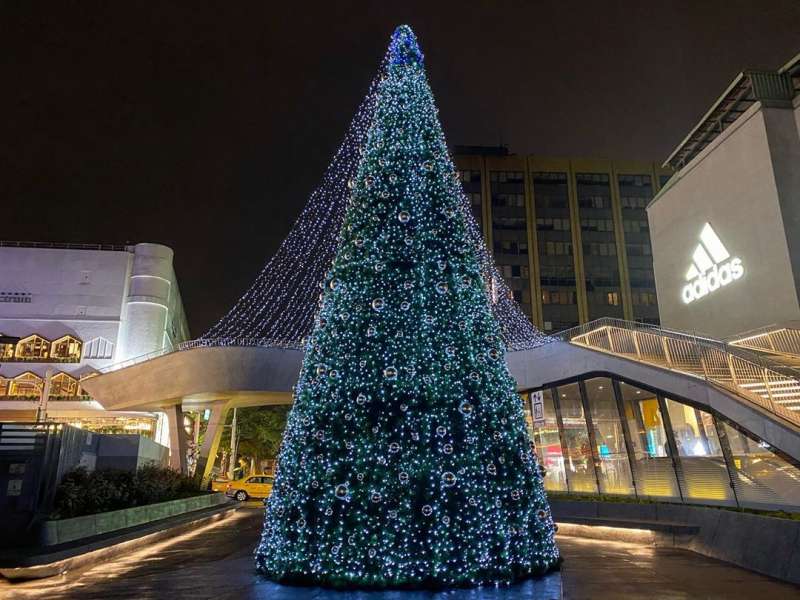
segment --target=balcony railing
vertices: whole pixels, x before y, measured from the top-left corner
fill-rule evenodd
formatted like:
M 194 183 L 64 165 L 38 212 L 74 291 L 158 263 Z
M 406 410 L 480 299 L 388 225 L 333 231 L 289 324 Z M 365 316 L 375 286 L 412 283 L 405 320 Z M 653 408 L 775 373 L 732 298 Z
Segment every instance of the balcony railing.
M 794 363 L 800 362 L 800 323 L 794 322 L 790 325 L 782 326 L 773 325 L 764 327 L 748 332 L 729 340 L 729 344 L 780 357 L 778 360 L 782 360 Z
M 40 364 L 63 363 L 80 363 L 81 359 L 80 356 L 65 357 L 57 357 L 21 356 L 9 356 L 7 357 L 0 357 L 0 362 L 5 363 L 35 363 Z
M 61 402 L 65 401 L 74 402 L 89 402 L 94 400 L 90 395 L 76 395 L 72 396 L 52 395 L 48 398 L 48 402 Z M 14 395 L 0 394 L 0 402 L 5 401 L 25 401 L 38 403 L 40 400 L 40 396 L 36 395 Z
M 796 426 L 800 426 L 800 373 L 792 369 L 776 364 L 748 351 L 717 340 L 659 328 L 655 326 L 609 318 L 604 318 L 561 332 L 558 337 L 574 344 L 635 360 L 685 374 L 696 376 L 725 389 Z
M 31 248 L 58 249 L 95 250 L 107 251 L 134 252 L 134 246 L 130 245 L 108 244 L 67 243 L 46 242 L 24 241 L 6 241 L 0 240 L 0 247 Z
M 99 370 L 98 374 L 108 373 L 175 352 L 183 351 L 203 347 L 266 347 L 298 350 L 302 348 L 297 342 L 282 340 L 275 340 L 263 338 L 221 338 L 219 339 L 198 339 L 181 342 L 176 349 L 165 348 L 110 365 Z

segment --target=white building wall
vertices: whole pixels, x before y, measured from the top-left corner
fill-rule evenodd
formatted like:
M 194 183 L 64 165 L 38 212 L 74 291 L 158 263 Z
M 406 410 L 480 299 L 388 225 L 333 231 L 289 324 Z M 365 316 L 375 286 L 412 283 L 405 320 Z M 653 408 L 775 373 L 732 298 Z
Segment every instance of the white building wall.
M 48 367 L 77 377 L 130 358 L 162 349 L 166 340 L 169 347 L 190 337 L 172 263 L 172 249 L 156 244 L 139 244 L 123 250 L 101 250 L 0 246 L 0 333 L 21 337 L 36 333 L 52 341 L 64 335 L 72 335 L 84 342 L 81 363 L 4 362 L 0 368 L 0 374 L 10 378 L 29 370 L 43 377 Z M 24 302 L 1 301 L 3 297 L 30 298 Z
M 725 337 L 750 329 L 783 321 L 800 319 L 800 307 L 787 237 L 800 231 L 795 223 L 785 221 L 782 205 L 790 188 L 781 172 L 776 175 L 774 152 L 782 147 L 768 128 L 778 121 L 783 127 L 791 111 L 784 108 L 766 108 L 757 102 L 673 178 L 671 183 L 648 208 L 661 324 L 667 327 Z M 704 222 L 711 225 L 731 255 L 741 259 L 745 274 L 738 280 L 688 304 L 683 301 L 682 292 Z

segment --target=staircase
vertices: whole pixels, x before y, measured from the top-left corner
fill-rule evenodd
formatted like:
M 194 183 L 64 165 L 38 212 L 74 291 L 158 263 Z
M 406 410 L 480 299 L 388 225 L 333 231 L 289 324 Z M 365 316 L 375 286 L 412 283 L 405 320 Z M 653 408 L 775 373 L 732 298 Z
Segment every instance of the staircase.
M 701 378 L 725 389 L 800 428 L 800 371 L 755 353 L 742 346 L 712 339 L 664 329 L 651 325 L 611 318 L 602 318 L 562 332 L 557 336 L 573 344 Z

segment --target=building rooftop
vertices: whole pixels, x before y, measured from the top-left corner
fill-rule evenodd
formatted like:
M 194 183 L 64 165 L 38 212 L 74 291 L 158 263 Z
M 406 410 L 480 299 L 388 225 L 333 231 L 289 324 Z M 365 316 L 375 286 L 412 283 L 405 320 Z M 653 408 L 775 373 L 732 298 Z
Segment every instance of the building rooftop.
M 685 166 L 754 103 L 759 102 L 767 106 L 780 106 L 791 107 L 792 100 L 800 91 L 800 53 L 777 71 L 745 70 L 738 74 L 728 87 L 667 159 L 664 164 L 677 170 Z
M 496 146 L 468 145 L 456 145 L 453 149 L 453 154 L 463 156 L 467 155 L 490 156 L 507 156 L 511 155 L 507 146 L 502 145 Z
M 6 241 L 0 240 L 0 247 L 31 248 L 56 249 L 66 249 L 85 250 L 106 251 L 129 252 L 134 252 L 134 245 L 103 244 L 70 243 L 48 242 L 22 241 Z

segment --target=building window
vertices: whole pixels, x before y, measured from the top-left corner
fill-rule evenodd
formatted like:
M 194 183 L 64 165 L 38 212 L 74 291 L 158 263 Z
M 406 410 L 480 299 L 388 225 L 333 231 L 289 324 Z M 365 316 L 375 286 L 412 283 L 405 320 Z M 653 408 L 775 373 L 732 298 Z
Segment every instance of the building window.
M 607 293 L 607 303 L 612 306 L 618 306 L 619 304 L 619 293 L 617 292 L 611 292 Z
M 14 344 L 6 343 L 0 345 L 0 360 L 5 359 L 9 359 L 13 357 L 15 348 Z
M 8 395 L 14 397 L 37 397 L 41 396 L 43 385 L 43 380 L 38 376 L 30 372 L 26 372 L 17 376 L 11 380 L 9 387 Z
M 599 461 L 597 472 L 600 483 L 601 493 L 627 495 L 634 495 L 633 479 L 631 474 L 623 427 L 620 417 L 611 380 L 607 378 L 594 378 L 586 381 L 585 386 L 597 449 L 597 457 Z
M 544 484 L 547 490 L 595 494 L 615 494 L 679 502 L 787 510 L 795 513 L 800 505 L 800 467 L 756 437 L 740 430 L 720 416 L 628 383 L 607 377 L 588 377 L 581 383 L 569 383 L 531 393 L 531 399 L 542 400 L 542 409 L 532 423 L 537 456 L 546 473 Z
M 625 416 L 630 433 L 635 464 L 633 466 L 639 496 L 676 500 L 681 498 L 661 413 L 657 397 L 651 392 L 626 383 L 620 383 Z
M 113 356 L 114 348 L 114 344 L 110 341 L 102 337 L 96 337 L 85 344 L 83 356 L 87 359 L 111 359 Z
M 8 387 L 10 383 L 10 380 L 0 375 L 0 397 L 4 397 L 8 395 Z
M 712 415 L 682 403 L 666 399 L 666 406 L 681 466 L 679 473 L 681 486 L 685 497 L 710 503 L 729 505 L 736 505 L 730 485 L 730 480 Z
M 51 385 L 49 394 L 50 398 L 72 398 L 79 395 L 78 392 L 79 385 L 77 380 L 68 374 L 62 372 L 55 375 L 51 378 Z
M 540 464 L 546 469 L 546 476 L 544 480 L 544 488 L 549 491 L 567 491 L 567 486 L 563 453 L 561 447 L 556 414 L 553 401 L 552 390 L 546 389 L 541 391 L 543 410 L 543 420 L 534 426 L 533 436 Z
M 52 342 L 50 354 L 51 358 L 61 361 L 68 362 L 79 362 L 81 357 L 82 342 L 73 336 L 67 335 Z
M 557 391 L 563 429 L 563 439 L 566 450 L 565 463 L 566 474 L 570 492 L 597 493 L 597 483 L 588 432 L 578 384 L 574 383 L 557 387 Z
M 576 293 L 573 291 L 558 291 L 542 290 L 542 300 L 543 304 L 574 305 L 576 302 Z
M 482 195 L 481 174 L 481 170 L 470 170 L 468 169 L 459 171 L 462 188 L 470 202 L 473 216 L 481 229 L 483 228 L 482 209 Z
M 793 512 L 800 503 L 800 469 L 790 464 L 767 447 L 725 422 L 723 428 L 730 447 L 734 485 L 739 502 L 758 508 L 767 508 L 773 510 L 777 507 L 784 507 Z
M 44 338 L 37 335 L 31 335 L 19 341 L 16 346 L 15 356 L 16 358 L 34 361 L 41 359 L 47 359 L 49 354 L 50 346 L 50 342 Z

